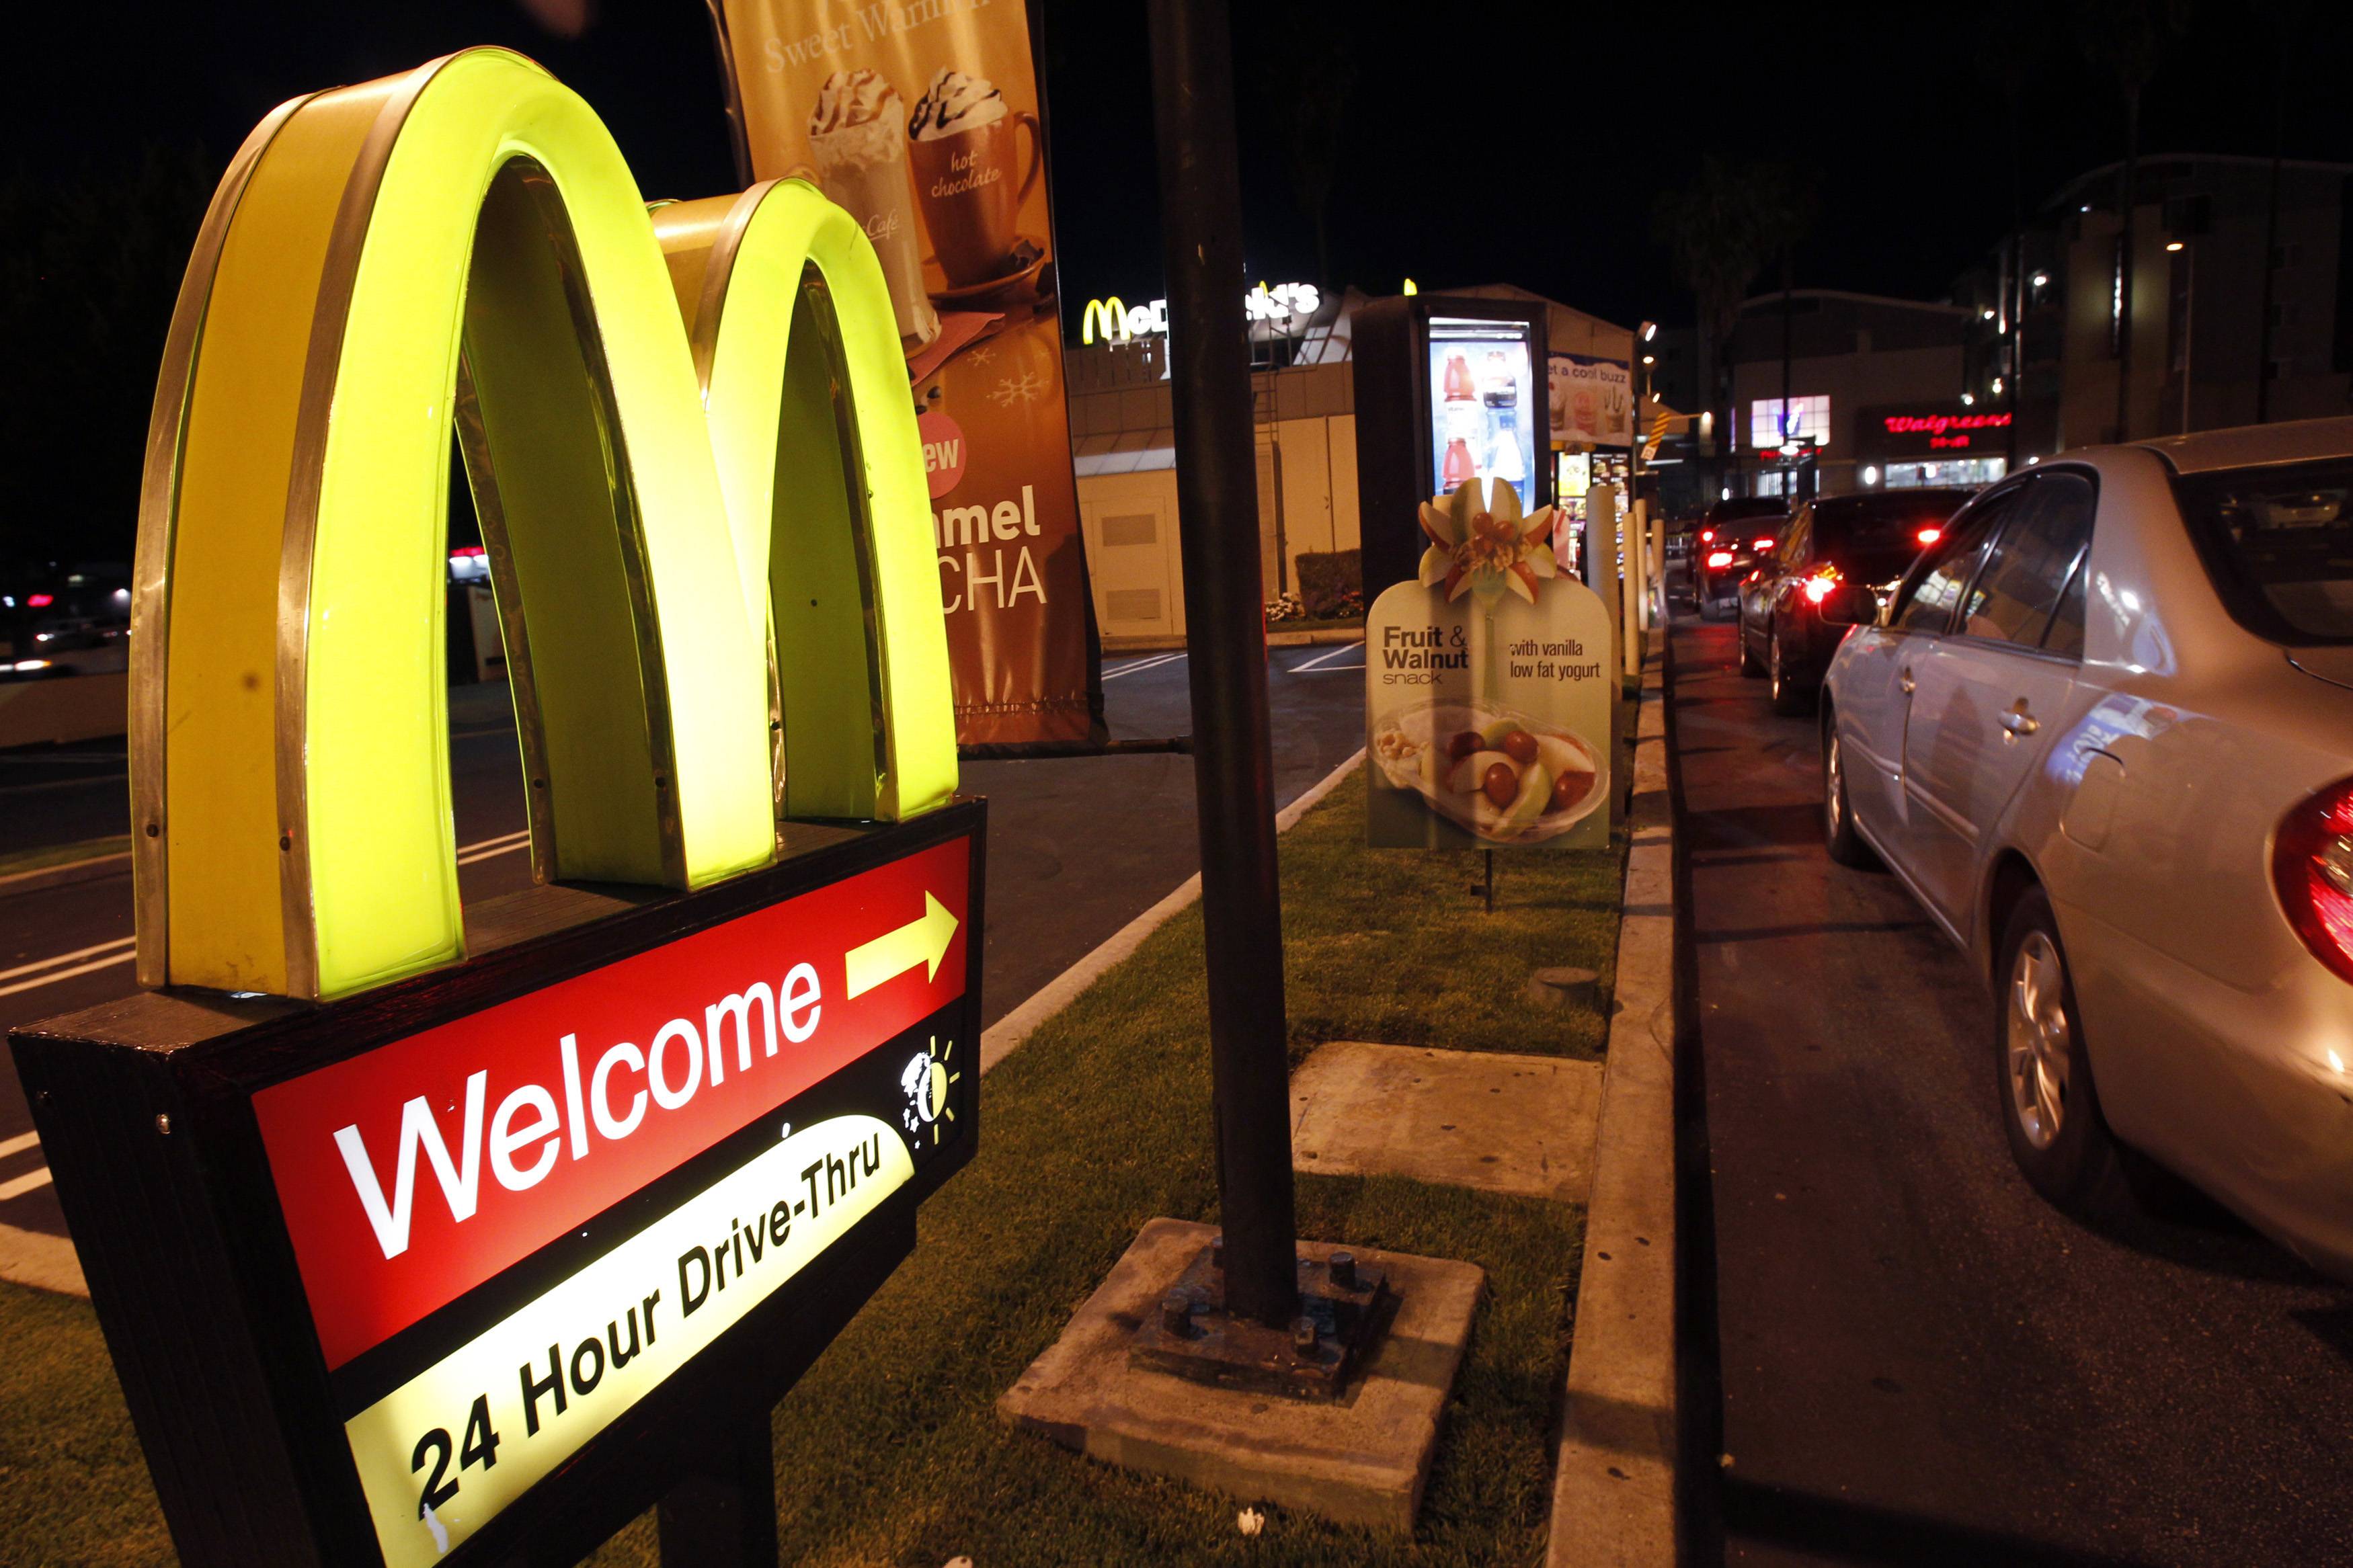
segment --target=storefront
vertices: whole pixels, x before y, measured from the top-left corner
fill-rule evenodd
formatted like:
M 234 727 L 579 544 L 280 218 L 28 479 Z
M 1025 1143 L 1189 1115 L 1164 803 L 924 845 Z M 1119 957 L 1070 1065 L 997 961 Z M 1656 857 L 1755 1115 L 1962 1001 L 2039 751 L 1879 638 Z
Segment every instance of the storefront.
M 1978 487 L 1998 480 L 2009 471 L 2008 454 L 2012 416 L 2009 411 L 1981 409 L 1955 400 L 1942 403 L 1884 405 L 1864 409 L 1857 416 L 1855 436 L 1857 477 L 1863 489 L 1895 489 L 1936 486 Z
M 1073 458 L 1090 575 L 1102 637 L 1113 650 L 1183 636 L 1185 625 L 1165 312 L 1157 300 L 1135 306 L 1104 298 L 1079 310 L 1079 342 L 1064 345 Z M 1356 310 L 1367 298 L 1360 290 L 1311 291 L 1306 285 L 1272 285 L 1242 300 L 1250 326 L 1262 575 L 1268 596 L 1297 595 L 1296 613 L 1319 617 L 1332 611 L 1317 590 L 1334 556 L 1353 578 L 1360 542 L 1353 342 Z M 1546 449 L 1515 439 L 1505 459 L 1489 425 L 1488 385 L 1473 383 L 1484 440 L 1473 444 L 1466 427 L 1457 461 L 1477 450 L 1519 483 L 1543 462 L 1553 462 L 1565 520 L 1572 526 L 1584 518 L 1588 487 L 1623 483 L 1632 429 L 1632 332 L 1525 290 L 1495 284 L 1450 292 L 1543 305 L 1549 357 L 1542 374 L 1531 363 L 1517 369 L 1511 430 L 1532 430 L 1538 374 L 1546 395 Z M 1445 356 L 1440 356 L 1436 404 L 1445 408 Z M 1442 478 L 1451 437 L 1434 451 Z M 1489 369 L 1483 347 L 1466 373 Z

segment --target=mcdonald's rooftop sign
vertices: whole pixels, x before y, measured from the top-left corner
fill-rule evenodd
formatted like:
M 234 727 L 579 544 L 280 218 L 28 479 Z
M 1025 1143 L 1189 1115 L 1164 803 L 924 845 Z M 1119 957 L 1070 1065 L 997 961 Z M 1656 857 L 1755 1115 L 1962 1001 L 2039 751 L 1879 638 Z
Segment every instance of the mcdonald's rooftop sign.
M 985 804 L 960 795 L 924 457 L 881 268 L 856 221 L 798 180 L 649 210 L 608 132 L 585 102 L 522 56 L 480 48 L 281 105 L 238 150 L 206 214 L 169 330 L 147 448 L 133 602 L 132 766 L 140 997 L 16 1031 L 11 1044 L 181 1560 L 193 1565 L 570 1562 L 695 1476 L 765 1477 L 769 1408 L 913 1246 L 915 1208 L 975 1152 Z M 481 523 L 515 696 L 535 886 L 461 910 L 447 759 L 443 550 L 452 430 Z
M 1082 344 L 1091 345 L 1097 342 L 1124 342 L 1139 337 L 1167 333 L 1168 328 L 1168 301 L 1164 298 L 1129 308 L 1118 296 L 1089 300 L 1081 316 Z M 1293 336 L 1303 334 L 1322 305 L 1322 294 L 1313 283 L 1287 283 L 1271 288 L 1262 282 L 1244 296 L 1245 317 L 1253 326 L 1263 324 L 1278 335 Z

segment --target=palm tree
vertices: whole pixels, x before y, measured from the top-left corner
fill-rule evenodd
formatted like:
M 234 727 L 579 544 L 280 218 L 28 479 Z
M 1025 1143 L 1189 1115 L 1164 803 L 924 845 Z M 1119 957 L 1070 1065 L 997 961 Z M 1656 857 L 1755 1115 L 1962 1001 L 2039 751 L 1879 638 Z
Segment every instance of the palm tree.
M 2004 0 L 1989 18 L 1994 35 L 2008 41 L 2005 47 L 1980 52 L 1976 59 L 1979 73 L 2004 100 L 2009 136 L 2009 183 L 2011 211 L 2007 281 L 2002 284 L 2000 314 L 2007 331 L 2006 368 L 2002 383 L 2009 419 L 2005 428 L 2005 468 L 2017 468 L 2018 411 L 2024 372 L 2023 321 L 2027 300 L 2022 171 L 2024 108 L 2028 85 L 2040 62 L 2045 42 L 2046 16 L 2040 0 Z
M 2260 305 L 2259 352 L 2256 374 L 2255 423 L 2267 423 L 2269 416 L 2272 354 L 2274 340 L 2273 309 L 2280 207 L 2280 184 L 2284 149 L 2285 109 L 2289 95 L 2289 77 L 2311 8 L 2307 0 L 2272 0 L 2268 14 L 2275 35 L 2275 68 L 2273 89 L 2274 147 L 2269 177 L 2264 257 Z
M 1272 35 L 1293 39 L 1296 47 L 1272 47 L 1254 53 L 1258 89 L 1279 130 L 1283 163 L 1298 205 L 1314 227 L 1319 289 L 1335 292 L 1329 255 L 1330 195 L 1340 166 L 1345 114 L 1356 79 L 1354 38 L 1345 31 L 1326 28 L 1301 5 L 1286 8 L 1292 24 L 1268 29 Z
M 1652 236 L 1668 251 L 1678 279 L 1695 296 L 1698 384 L 1707 412 L 1724 414 L 1719 356 L 1752 282 L 1767 264 L 1778 257 L 1785 262 L 1811 217 L 1793 176 L 1777 165 L 1734 163 L 1711 153 L 1704 156 L 1689 185 L 1662 193 L 1653 200 Z M 1702 476 L 1703 489 L 1713 489 L 1713 459 L 1703 459 L 1710 464 Z M 1725 423 L 1723 437 L 1728 446 L 1731 431 Z
M 2157 72 L 2167 47 L 2187 30 L 2193 0 L 2073 0 L 2077 39 L 2089 63 L 2112 76 L 2125 100 L 2126 119 L 2126 154 L 2118 189 L 2120 221 L 2118 286 L 2122 310 L 2119 333 L 2116 439 L 2128 439 L 2131 377 L 2135 216 L 2141 100 L 2145 88 Z

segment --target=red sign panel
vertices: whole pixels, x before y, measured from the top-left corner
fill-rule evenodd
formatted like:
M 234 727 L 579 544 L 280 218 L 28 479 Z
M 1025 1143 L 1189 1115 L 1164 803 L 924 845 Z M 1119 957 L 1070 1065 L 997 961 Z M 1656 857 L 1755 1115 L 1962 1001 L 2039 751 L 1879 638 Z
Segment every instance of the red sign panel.
M 1939 414 L 1926 416 L 1893 415 L 1883 417 L 1883 426 L 1889 435 L 1927 435 L 1942 437 L 1949 433 L 2005 428 L 2012 423 L 2012 416 L 2008 411 L 1978 414 L 1957 415 Z
M 965 994 L 969 843 L 962 837 L 272 1087 L 255 1096 L 254 1108 L 327 1364 L 335 1368 L 508 1268 Z

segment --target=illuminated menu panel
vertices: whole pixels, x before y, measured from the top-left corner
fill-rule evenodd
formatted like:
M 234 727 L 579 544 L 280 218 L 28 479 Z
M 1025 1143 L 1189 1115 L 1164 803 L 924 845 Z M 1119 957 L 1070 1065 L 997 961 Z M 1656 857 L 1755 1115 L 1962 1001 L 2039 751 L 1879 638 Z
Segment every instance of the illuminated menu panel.
M 1431 454 L 1436 491 L 1445 493 L 1472 479 L 1512 484 L 1524 507 L 1533 507 L 1535 465 L 1534 385 L 1528 328 L 1525 323 L 1432 317 L 1428 327 Z

